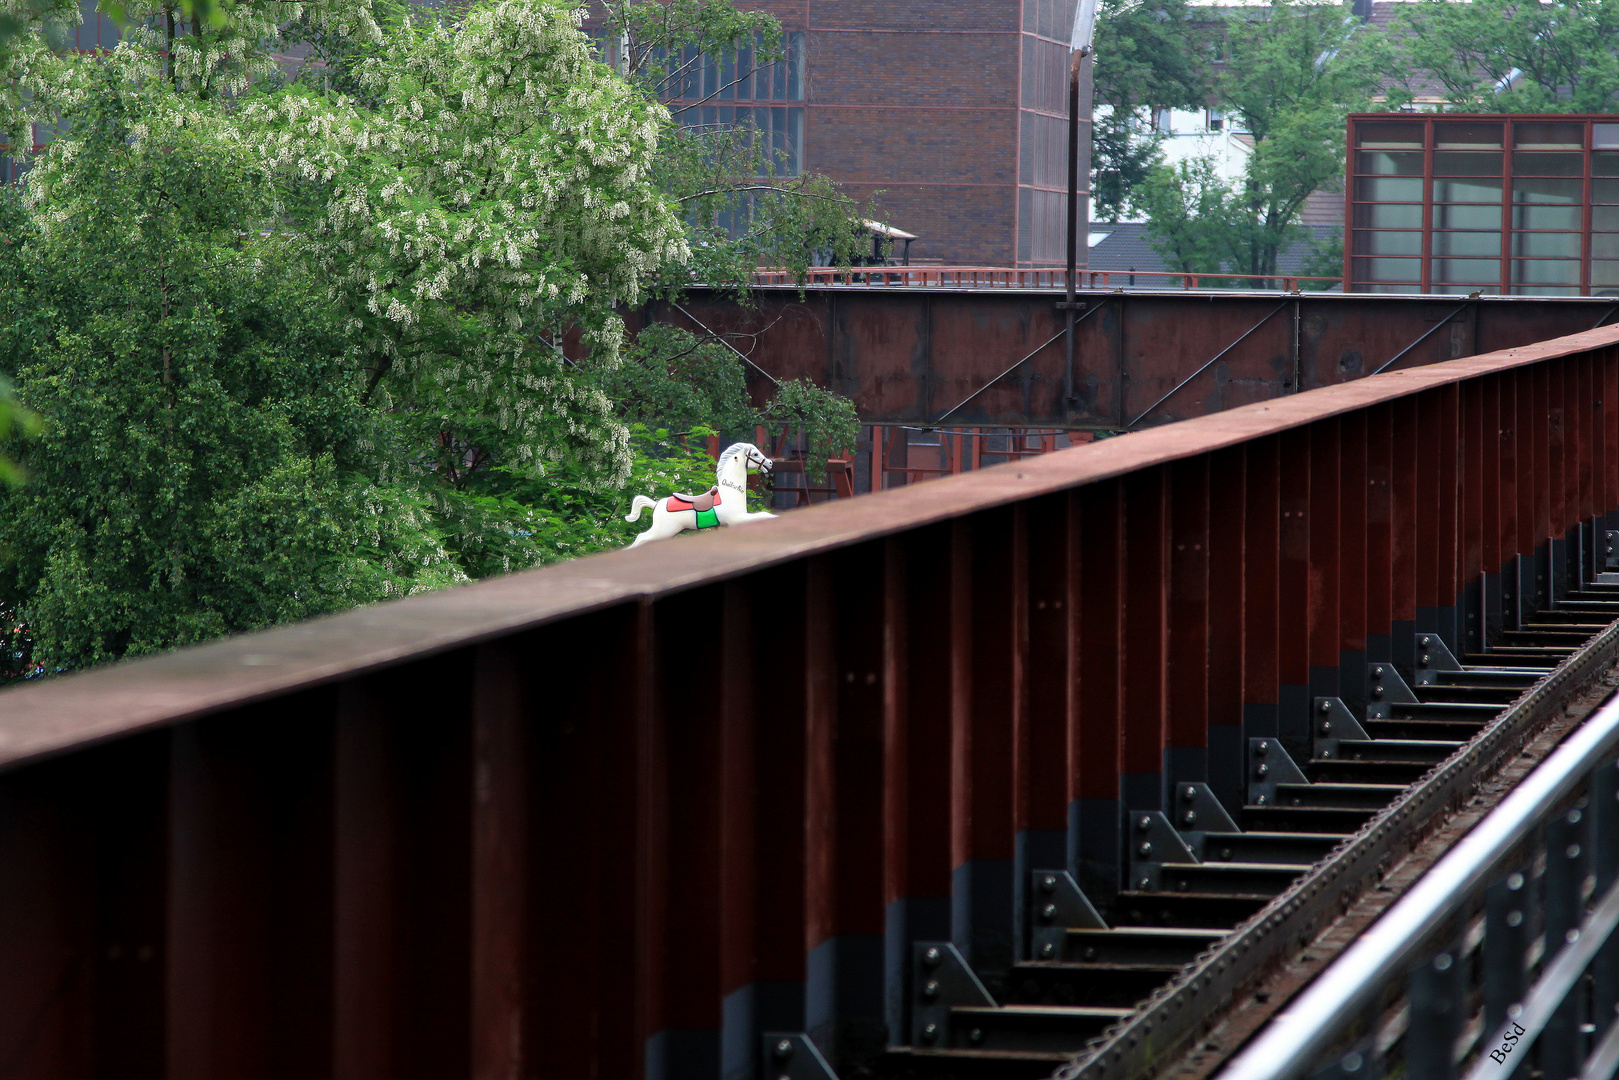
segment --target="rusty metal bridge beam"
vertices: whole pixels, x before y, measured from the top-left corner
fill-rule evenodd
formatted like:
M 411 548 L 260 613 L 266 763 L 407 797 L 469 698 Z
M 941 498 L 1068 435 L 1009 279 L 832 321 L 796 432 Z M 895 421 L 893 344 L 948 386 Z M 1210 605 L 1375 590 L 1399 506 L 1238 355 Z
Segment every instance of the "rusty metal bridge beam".
M 534 1074 L 726 1078 L 762 1075 L 764 1032 L 797 1063 L 819 1051 L 843 1068 L 911 1040 L 913 946 L 945 942 L 995 988 L 1031 946 L 1031 873 L 1069 871 L 1104 911 L 1122 883 L 1124 812 L 1163 809 L 1170 789 L 1203 777 L 1221 799 L 1243 798 L 1242 748 L 1251 736 L 1299 740 L 1311 692 L 1347 690 L 1360 658 L 1402 663 L 1418 630 L 1463 650 L 1472 629 L 1514 619 L 1526 587 L 1546 604 L 1591 573 L 1600 532 L 1619 523 L 1619 328 L 1609 327 L 1489 355 L 1393 372 L 882 495 L 814 507 L 765 525 L 587 559 L 0 692 L 0 1070 L 9 1078 L 330 1076 L 344 1080 Z
M 1613 301 L 1607 298 L 1451 297 L 1351 294 L 1125 290 L 1079 292 L 1085 315 L 1076 319 L 1073 400 L 1066 397 L 1067 366 L 1061 350 L 1049 347 L 1064 333 L 1067 317 L 1061 290 L 823 287 L 758 287 L 747 307 L 727 295 L 700 291 L 679 306 L 653 305 L 634 314 L 748 340 L 741 350 L 762 374 L 749 375 L 759 396 L 769 396 L 769 381 L 804 377 L 852 397 L 863 422 L 880 424 L 1055 427 L 1117 430 L 1181 420 L 1218 410 L 1346 382 L 1386 368 L 1409 367 L 1511 348 L 1589 329 L 1612 315 Z M 1275 309 L 1279 301 L 1292 309 L 1284 318 Z M 1234 343 L 1210 361 L 1221 342 Z

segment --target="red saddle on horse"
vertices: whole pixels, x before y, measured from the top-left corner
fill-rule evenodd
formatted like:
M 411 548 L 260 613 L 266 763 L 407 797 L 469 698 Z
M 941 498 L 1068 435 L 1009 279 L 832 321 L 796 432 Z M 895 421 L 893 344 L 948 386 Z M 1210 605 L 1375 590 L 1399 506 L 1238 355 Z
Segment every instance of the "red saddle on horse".
M 702 513 L 709 511 L 723 502 L 717 486 L 700 495 L 672 494 L 668 497 L 667 510 L 671 512 L 693 510 Z

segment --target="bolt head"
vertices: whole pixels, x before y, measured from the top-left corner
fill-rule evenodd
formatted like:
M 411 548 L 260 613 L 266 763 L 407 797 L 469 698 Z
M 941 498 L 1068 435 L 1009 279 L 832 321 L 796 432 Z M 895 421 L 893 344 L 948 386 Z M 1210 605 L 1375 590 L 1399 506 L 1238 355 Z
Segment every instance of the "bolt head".
M 974 1027 L 969 1033 L 969 1041 L 974 1044 L 978 1044 L 982 1042 L 984 1038 L 983 1030 Z
M 1047 904 L 1041 910 L 1041 914 L 1044 919 L 1048 921 L 1054 919 L 1057 912 L 1056 904 Z
M 931 1042 L 935 1041 L 938 1036 L 938 1024 L 930 1023 L 924 1026 L 922 1030 L 921 1035 L 924 1041 Z
M 1256 798 L 1256 805 L 1260 806 L 1264 806 L 1268 804 L 1267 796 L 1261 795 Z
M 1425 667 L 1429 664 L 1429 655 L 1426 653 L 1422 653 L 1418 659 L 1418 666 Z
M 1319 711 L 1324 714 L 1331 712 L 1331 702 L 1328 700 L 1324 700 L 1320 703 L 1320 707 Z
M 1197 817 L 1195 811 L 1188 810 L 1183 816 L 1183 824 L 1189 827 L 1195 824 Z
M 1138 855 L 1144 858 L 1150 856 L 1152 850 L 1152 846 L 1150 842 L 1144 842 L 1137 848 Z
M 784 1061 L 790 1059 L 793 1053 L 793 1047 L 791 1041 L 785 1038 L 779 1040 L 775 1045 L 773 1052 L 776 1059 L 780 1061 Z
M 930 947 L 924 952 L 923 959 L 924 965 L 930 968 L 936 967 L 942 962 L 942 956 L 940 950 L 936 947 Z
M 1152 822 L 1150 817 L 1144 816 L 1138 819 L 1138 830 L 1142 832 L 1146 832 L 1150 830 Z
M 1332 725 L 1330 721 L 1324 721 L 1321 726 L 1321 730 L 1323 734 L 1329 733 L 1332 729 Z
M 1381 677 L 1384 673 L 1384 668 L 1380 665 L 1374 667 L 1374 673 L 1377 677 Z
M 1040 952 L 1041 959 L 1051 959 L 1055 957 L 1056 953 L 1056 948 L 1054 944 L 1048 943 L 1041 947 Z
M 1257 775 L 1261 778 L 1267 776 L 1270 771 L 1268 765 L 1261 763 L 1257 769 Z
M 1196 788 L 1189 786 L 1183 790 L 1183 800 L 1187 802 L 1193 802 L 1196 798 Z
M 1265 756 L 1268 752 L 1268 741 L 1261 741 L 1254 750 L 1257 756 Z
M 1057 883 L 1055 876 L 1051 875 L 1046 875 L 1041 878 L 1040 887 L 1042 891 L 1049 894 L 1055 891 Z
M 1381 685 L 1377 685 L 1372 688 L 1372 697 L 1381 697 L 1384 693 L 1384 687 Z
M 1146 878 L 1142 878 L 1138 883 L 1138 888 L 1143 891 L 1150 888 L 1150 879 Z
M 921 995 L 924 999 L 930 1001 L 936 999 L 939 993 L 940 987 L 938 980 L 927 980 L 922 988 Z
M 1330 759 L 1332 755 L 1330 750 L 1323 750 L 1321 754 L 1323 759 Z
M 1430 640 L 1428 636 L 1423 636 L 1419 638 L 1419 645 L 1426 648 L 1430 645 Z

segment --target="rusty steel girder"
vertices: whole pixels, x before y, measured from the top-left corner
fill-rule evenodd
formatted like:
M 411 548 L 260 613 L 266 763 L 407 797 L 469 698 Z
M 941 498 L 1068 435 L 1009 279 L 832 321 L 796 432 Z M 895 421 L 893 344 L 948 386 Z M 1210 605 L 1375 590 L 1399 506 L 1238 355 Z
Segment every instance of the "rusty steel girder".
M 1311 695 L 1352 696 L 1370 661 L 1409 665 L 1418 633 L 1476 653 L 1497 629 L 1594 573 L 1602 531 L 1619 524 L 1619 327 L 1482 356 L 1407 369 L 696 538 L 606 554 L 0 692 L 0 1072 L 10 1080 L 133 1078 L 751 1077 L 820 1055 L 845 1072 L 910 1060 L 913 947 L 948 948 L 996 994 L 1028 947 L 1031 874 L 1071 872 L 1108 917 L 1124 863 L 1124 813 L 1165 810 L 1171 784 L 1205 784 L 1225 802 L 1244 798 L 1243 739 L 1307 740 Z
M 650 319 L 721 332 L 758 367 L 748 370 L 755 394 L 768 397 L 769 379 L 807 378 L 853 398 L 863 422 L 885 424 L 980 426 L 1046 426 L 1122 430 L 1164 423 L 1356 379 L 1387 367 L 1404 368 L 1530 344 L 1602 325 L 1619 314 L 1614 300 L 1601 298 L 1451 297 L 1359 294 L 1156 291 L 1081 291 L 1072 400 L 1064 401 L 1063 294 L 1057 290 L 848 287 L 824 287 L 757 287 L 750 307 L 739 306 L 729 295 L 699 290 L 675 306 L 661 303 L 635 313 L 633 323 Z

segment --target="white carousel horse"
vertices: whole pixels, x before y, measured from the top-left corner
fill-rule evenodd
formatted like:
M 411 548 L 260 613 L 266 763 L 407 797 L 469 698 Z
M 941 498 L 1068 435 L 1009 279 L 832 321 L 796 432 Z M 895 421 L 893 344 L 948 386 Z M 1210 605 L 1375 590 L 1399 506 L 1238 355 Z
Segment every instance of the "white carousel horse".
M 646 542 L 669 538 L 689 529 L 704 529 L 738 524 L 776 517 L 768 512 L 750 513 L 746 504 L 746 481 L 749 470 L 755 469 L 767 477 L 773 469 L 773 461 L 751 443 L 736 443 L 721 453 L 716 468 L 717 485 L 701 495 L 674 494 L 655 501 L 644 495 L 636 495 L 625 521 L 637 522 L 645 508 L 653 508 L 652 524 L 628 546 L 634 547 Z

